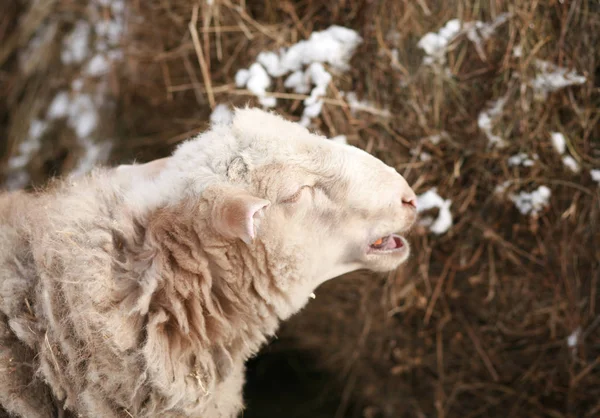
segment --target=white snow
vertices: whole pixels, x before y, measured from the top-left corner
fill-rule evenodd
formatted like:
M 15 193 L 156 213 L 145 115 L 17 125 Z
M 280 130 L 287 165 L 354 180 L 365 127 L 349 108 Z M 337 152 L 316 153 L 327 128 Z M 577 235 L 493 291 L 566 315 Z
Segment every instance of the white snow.
M 578 74 L 574 70 L 570 71 L 565 68 L 556 65 L 550 62 L 542 60 L 536 60 L 535 65 L 538 72 L 537 76 L 531 83 L 536 99 L 543 100 L 549 95 L 547 94 L 572 85 L 579 85 L 586 82 L 586 77 Z
M 549 205 L 549 200 L 551 196 L 551 192 L 549 188 L 545 186 L 540 186 L 536 190 L 529 192 L 522 191 L 517 194 L 511 194 L 509 197 L 513 202 L 522 215 L 530 214 L 535 215 Z
M 419 48 L 423 49 L 426 55 L 423 60 L 424 65 L 442 65 L 446 63 L 446 53 L 451 42 L 463 33 L 466 33 L 467 38 L 474 43 L 478 53 L 482 58 L 486 58 L 483 49 L 482 42 L 488 39 L 493 35 L 497 28 L 506 22 L 511 15 L 507 13 L 502 13 L 492 22 L 488 23 L 480 21 L 462 22 L 458 19 L 449 20 L 437 33 L 432 32 L 428 33 L 421 38 L 417 44 Z
M 89 51 L 89 37 L 91 28 L 87 22 L 81 20 L 76 23 L 74 30 L 63 40 L 63 47 L 61 53 L 61 61 L 65 64 L 81 63 L 87 56 Z
M 412 149 L 408 152 L 412 155 L 418 155 L 419 160 L 423 162 L 425 162 L 430 161 L 432 157 L 431 154 L 424 151 L 419 152 L 415 149 Z
M 512 183 L 510 180 L 507 180 L 500 184 L 495 187 L 494 193 L 497 194 L 503 194 L 506 190 Z
M 303 125 L 308 126 L 312 119 L 320 115 L 323 104 L 322 98 L 325 94 L 332 77 L 323 64 L 327 64 L 338 71 L 346 71 L 349 67 L 349 61 L 356 48 L 362 41 L 361 37 L 354 30 L 334 25 L 325 30 L 312 33 L 308 40 L 303 40 L 287 48 L 282 48 L 277 52 L 272 51 L 259 53 L 255 62 L 247 69 L 240 69 L 235 76 L 235 83 L 240 88 L 245 87 L 253 93 L 264 107 L 272 107 L 276 105 L 276 98 L 267 96 L 267 89 L 272 86 L 271 78 L 279 77 L 289 74 L 284 83 L 285 88 L 292 89 L 299 94 L 306 94 L 310 93 L 310 97 L 305 99 L 303 115 L 301 121 Z
M 422 37 L 417 44 L 417 46 L 425 51 L 424 64 L 429 65 L 436 63 L 439 64 L 444 64 L 446 60 L 446 54 L 449 43 L 459 34 L 461 27 L 461 21 L 458 19 L 452 19 L 436 33 L 431 32 Z
M 226 104 L 218 104 L 214 109 L 210 116 L 210 120 L 212 124 L 221 124 L 225 125 L 230 124 L 233 118 L 233 113 Z
M 529 167 L 533 166 L 538 157 L 535 153 L 532 158 L 526 153 L 521 152 L 512 156 L 508 158 L 508 166 L 520 166 Z
M 311 82 L 316 86 L 312 90 L 310 96 L 303 101 L 305 106 L 300 123 L 304 126 L 308 126 L 311 119 L 317 117 L 321 112 L 323 102 L 322 97 L 326 95 L 327 88 L 332 79 L 332 77 L 325 69 L 321 63 L 315 62 L 310 65 L 305 73 L 310 77 Z
M 67 92 L 62 91 L 57 94 L 52 101 L 48 108 L 47 117 L 50 119 L 55 119 L 65 117 L 68 113 L 69 101 L 69 97 Z
M 99 161 L 103 161 L 107 159 L 112 145 L 108 142 L 98 144 L 88 138 L 83 138 L 79 140 L 79 144 L 83 147 L 85 152 L 82 158 L 80 158 L 76 167 L 70 174 L 74 176 L 81 176 L 91 171 Z
M 494 33 L 498 27 L 507 22 L 510 15 L 509 13 L 501 13 L 493 22 L 485 23 L 480 21 L 468 22 L 463 25 L 467 38 L 474 43 L 476 49 L 481 58 L 485 60 L 485 53 L 483 47 L 483 42 L 489 39 Z
M 87 63 L 86 73 L 91 76 L 98 76 L 103 75 L 107 73 L 110 67 L 110 65 L 105 56 L 101 54 L 97 54 Z
M 98 114 L 95 106 L 90 96 L 86 94 L 81 94 L 76 96 L 70 105 L 68 119 L 68 124 L 72 127 L 79 138 L 86 138 L 96 129 L 98 122 Z
M 568 155 L 564 156 L 563 155 L 562 161 L 565 166 L 575 173 L 576 173 L 580 171 L 580 167 L 578 163 L 572 156 Z
M 271 83 L 271 79 L 261 64 L 255 63 L 250 66 L 248 72 L 248 76 L 245 83 L 247 88 L 258 97 L 261 104 L 265 107 L 271 107 L 275 106 L 276 102 L 274 98 L 266 96 L 266 89 L 270 87 Z
M 500 98 L 491 104 L 488 109 L 480 112 L 478 116 L 478 127 L 484 132 L 488 139 L 490 146 L 502 147 L 506 145 L 505 141 L 500 136 L 493 133 L 494 125 L 495 120 L 501 115 L 506 102 L 506 98 Z
M 284 88 L 293 88 L 295 93 L 302 94 L 308 94 L 311 90 L 311 86 L 310 79 L 308 75 L 302 71 L 295 71 L 289 75 L 286 79 L 284 83 Z
M 592 169 L 591 171 L 590 169 L 590 174 L 593 180 L 599 184 L 600 186 L 600 169 Z
M 574 348 L 578 343 L 581 332 L 581 328 L 577 327 L 567 338 L 567 344 L 569 348 Z
M 40 138 L 46 131 L 48 127 L 47 122 L 35 118 L 30 124 L 27 138 L 20 143 L 19 146 L 17 155 L 10 158 L 8 162 L 8 166 L 10 170 L 16 170 L 25 167 L 29 162 L 34 153 L 40 149 L 41 145 Z
M 518 58 L 522 57 L 523 53 L 523 49 L 521 45 L 518 45 L 514 47 L 512 52 L 513 57 Z
M 559 132 L 552 132 L 551 134 L 551 138 L 552 144 L 556 150 L 560 155 L 564 154 L 566 150 L 566 143 L 565 138 L 563 134 Z
M 353 114 L 357 113 L 355 112 L 365 111 L 379 114 L 384 117 L 390 117 L 391 115 L 388 109 L 379 109 L 376 105 L 364 99 L 363 100 L 359 100 L 355 92 L 340 92 L 341 94 L 346 100 Z
M 420 212 L 426 211 L 434 208 L 438 208 L 439 212 L 438 216 L 435 220 L 431 218 L 425 218 L 420 221 L 421 224 L 428 227 L 434 233 L 439 235 L 447 232 L 452 225 L 453 222 L 450 207 L 452 203 L 449 199 L 444 200 L 437 192 L 437 188 L 433 188 L 417 197 L 417 211 Z
M 567 151 L 566 142 L 565 138 L 563 134 L 559 132 L 551 132 L 551 141 L 553 146 L 558 154 L 562 156 L 562 161 L 565 166 L 575 173 L 580 172 L 580 167 L 578 163 L 572 156 L 568 155 Z

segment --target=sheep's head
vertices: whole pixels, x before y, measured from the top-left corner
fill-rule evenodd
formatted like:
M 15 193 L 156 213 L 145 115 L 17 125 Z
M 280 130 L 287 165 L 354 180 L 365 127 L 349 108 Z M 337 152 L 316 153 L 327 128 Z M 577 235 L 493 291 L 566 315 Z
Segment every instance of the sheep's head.
M 271 252 L 310 279 L 312 289 L 322 282 L 344 273 L 363 268 L 379 271 L 387 271 L 395 268 L 407 259 L 410 247 L 403 235 L 413 224 L 416 216 L 415 195 L 403 177 L 392 168 L 362 150 L 330 141 L 278 116 L 256 109 L 237 110 L 231 126 L 213 126 L 210 131 L 181 145 L 171 158 L 139 167 L 151 181 L 153 186 L 145 189 L 146 199 L 157 205 L 183 198 L 207 198 L 212 204 L 210 221 L 214 230 L 228 240 Z

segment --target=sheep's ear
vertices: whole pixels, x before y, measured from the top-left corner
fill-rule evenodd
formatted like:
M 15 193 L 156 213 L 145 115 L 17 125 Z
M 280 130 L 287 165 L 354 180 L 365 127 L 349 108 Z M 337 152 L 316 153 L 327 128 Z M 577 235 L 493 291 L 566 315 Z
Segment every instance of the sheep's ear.
M 166 157 L 148 162 L 143 164 L 120 165 L 115 169 L 117 174 L 120 176 L 125 176 L 131 179 L 151 179 L 157 177 L 164 168 L 165 168 L 170 157 Z
M 219 233 L 228 238 L 238 238 L 249 244 L 254 240 L 260 219 L 264 210 L 271 202 L 254 196 L 243 190 L 227 190 L 219 194 L 213 207 L 212 216 L 213 226 Z

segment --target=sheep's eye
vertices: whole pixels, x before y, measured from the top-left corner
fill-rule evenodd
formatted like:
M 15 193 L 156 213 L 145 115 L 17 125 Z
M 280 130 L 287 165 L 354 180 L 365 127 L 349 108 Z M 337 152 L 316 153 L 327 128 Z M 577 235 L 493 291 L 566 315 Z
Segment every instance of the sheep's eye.
M 311 186 L 303 186 L 299 188 L 297 192 L 296 192 L 292 195 L 281 201 L 281 203 L 287 203 L 285 204 L 293 203 L 297 202 L 300 198 L 304 188 L 307 188 Z

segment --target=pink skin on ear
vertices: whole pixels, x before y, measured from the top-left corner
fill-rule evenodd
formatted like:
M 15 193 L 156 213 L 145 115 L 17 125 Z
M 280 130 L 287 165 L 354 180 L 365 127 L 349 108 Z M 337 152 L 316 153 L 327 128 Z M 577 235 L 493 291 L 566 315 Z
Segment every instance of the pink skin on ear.
M 213 219 L 213 224 L 216 230 L 227 238 L 238 238 L 242 240 L 247 244 L 252 243 L 255 237 L 255 221 L 262 215 L 262 210 L 270 204 L 269 201 L 256 197 L 242 190 L 226 192 L 214 206 L 212 215 Z

